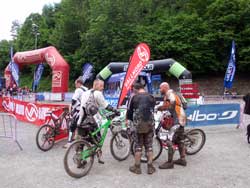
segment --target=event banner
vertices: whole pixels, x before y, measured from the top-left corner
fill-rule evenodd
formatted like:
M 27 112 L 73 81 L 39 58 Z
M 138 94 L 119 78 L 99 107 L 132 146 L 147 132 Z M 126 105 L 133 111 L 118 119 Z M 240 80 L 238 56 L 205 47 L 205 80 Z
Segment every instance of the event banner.
M 14 114 L 18 120 L 31 123 L 39 126 L 45 123 L 47 119 L 47 112 L 52 110 L 53 109 L 68 106 L 68 105 L 49 104 L 41 103 L 33 103 L 19 100 L 9 97 L 3 97 L 2 100 L 2 105 L 5 110 L 10 113 Z M 62 111 L 58 110 L 56 115 L 59 116 L 62 112 Z
M 93 76 L 93 65 L 90 63 L 85 63 L 82 68 L 82 79 L 83 83 L 87 82 L 85 81 L 92 78 Z
M 34 77 L 32 85 L 32 91 L 36 91 L 40 81 L 42 74 L 44 70 L 44 65 L 45 64 L 41 63 L 37 65 L 34 73 Z
M 196 105 L 192 106 L 188 106 L 186 113 L 189 120 L 187 124 L 189 126 L 201 126 L 214 125 L 235 124 L 239 124 L 240 120 L 240 104 L 208 104 L 204 105 L 200 105 L 196 106 Z
M 118 107 L 121 105 L 128 92 L 131 88 L 131 86 L 141 71 L 148 62 L 150 58 L 150 50 L 147 44 L 143 43 L 140 43 L 136 48 L 130 60 L 128 67 L 123 84 L 118 102 Z
M 63 112 L 63 111 L 62 107 L 69 106 L 67 105 L 50 104 L 38 103 L 34 103 L 23 101 L 18 100 L 10 97 L 4 97 L 0 100 L 4 109 L 0 109 L 0 110 L 4 110 L 10 113 L 15 115 L 16 119 L 22 121 L 34 124 L 40 126 L 44 124 L 49 124 L 53 126 L 54 124 L 50 116 L 47 112 L 52 110 L 53 109 L 58 109 L 55 111 L 53 110 L 53 117 L 58 118 Z M 63 122 L 60 128 L 60 134 L 55 136 L 55 140 L 58 141 L 67 137 L 67 122 Z
M 11 61 L 9 62 L 8 69 L 10 70 L 12 77 L 14 80 L 17 86 L 19 86 L 19 66 L 14 62 L 13 57 L 13 47 L 11 47 L 10 50 L 10 55 Z
M 229 60 L 227 69 L 225 74 L 224 83 L 224 87 L 227 88 L 232 88 L 233 81 L 236 69 L 236 65 L 235 64 L 236 60 L 235 55 L 235 43 L 236 42 L 232 41 L 232 45 L 230 58 Z

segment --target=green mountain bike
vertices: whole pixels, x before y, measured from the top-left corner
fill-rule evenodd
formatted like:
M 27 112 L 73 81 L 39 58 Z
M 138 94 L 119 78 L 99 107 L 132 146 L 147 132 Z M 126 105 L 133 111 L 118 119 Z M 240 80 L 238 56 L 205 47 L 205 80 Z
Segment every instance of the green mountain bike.
M 120 158 L 127 158 L 130 153 L 130 140 L 128 139 L 128 135 L 119 136 L 119 131 L 118 133 L 114 131 L 115 129 L 114 125 L 112 124 L 112 120 L 117 116 L 112 112 L 102 113 L 102 123 L 95 131 L 90 131 L 91 125 L 86 124 L 77 130 L 83 133 L 79 133 L 81 138 L 73 142 L 67 150 L 64 157 L 64 166 L 65 170 L 69 176 L 76 178 L 80 178 L 87 175 L 91 169 L 94 162 L 94 158 L 100 153 L 109 129 L 111 130 L 112 136 L 111 141 L 111 145 L 115 145 L 113 143 L 117 143 L 116 145 L 121 146 L 125 150 L 124 155 Z M 102 132 L 101 137 L 96 136 Z M 125 134 L 127 133 L 122 133 Z

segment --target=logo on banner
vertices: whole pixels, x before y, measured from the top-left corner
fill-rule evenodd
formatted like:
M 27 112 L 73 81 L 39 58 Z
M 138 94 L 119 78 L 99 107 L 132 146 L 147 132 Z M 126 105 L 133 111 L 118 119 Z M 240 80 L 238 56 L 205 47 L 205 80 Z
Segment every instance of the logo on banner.
M 25 56 L 24 56 L 20 54 L 17 56 L 17 58 L 19 62 L 24 62 L 25 60 Z
M 154 70 L 154 64 L 146 64 L 143 69 L 143 71 L 150 71 Z M 127 71 L 128 67 L 128 65 L 124 65 L 123 70 L 125 73 Z
M 149 59 L 149 55 L 147 51 L 143 46 L 139 46 L 137 49 L 137 53 L 140 60 L 144 62 L 144 61 L 148 61 Z
M 237 116 L 238 112 L 237 110 L 232 110 L 226 111 L 222 113 L 210 113 L 206 114 L 204 113 L 200 113 L 200 111 L 199 110 L 195 110 L 192 115 L 191 113 L 188 118 L 189 119 L 193 121 L 206 121 L 223 120 L 227 120 L 235 118 Z
M 47 62 L 50 66 L 54 66 L 55 62 L 55 58 L 54 55 L 49 55 L 51 54 L 47 53 L 45 54 L 45 58 Z
M 9 112 L 10 110 L 11 112 L 10 98 L 5 98 L 2 103 L 2 105 L 5 109 L 5 110 Z M 14 104 L 14 103 L 13 102 L 13 104 Z
M 28 103 L 25 108 L 25 115 L 27 119 L 31 122 L 34 122 L 38 117 L 38 110 L 35 104 L 31 103 Z
M 61 71 L 53 71 L 52 86 L 55 87 L 61 87 L 62 73 Z

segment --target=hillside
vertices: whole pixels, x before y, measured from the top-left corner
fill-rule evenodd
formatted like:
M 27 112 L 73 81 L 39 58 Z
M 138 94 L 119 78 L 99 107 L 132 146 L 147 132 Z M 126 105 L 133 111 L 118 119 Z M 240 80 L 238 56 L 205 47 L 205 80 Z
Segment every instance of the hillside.
M 222 95 L 223 93 L 223 83 L 224 75 L 214 76 L 215 75 L 212 75 L 208 76 L 197 76 L 193 77 L 193 82 L 198 83 L 200 91 L 201 94 L 206 95 Z M 237 94 L 242 95 L 246 94 L 246 93 L 250 92 L 250 75 L 236 75 L 234 81 L 232 91 L 237 92 Z M 50 91 L 51 87 L 51 80 L 50 76 L 46 76 L 48 77 L 42 77 L 38 90 L 39 91 Z M 32 77 L 30 76 L 21 76 L 21 82 L 20 80 L 21 87 L 26 86 L 31 87 L 32 83 Z M 171 77 L 167 77 L 165 81 L 169 82 L 171 87 L 176 90 L 178 87 L 179 82 L 177 81 L 179 80 L 172 76 Z M 70 79 L 70 86 L 69 91 L 74 91 L 74 81 Z
M 223 79 L 224 81 L 224 75 L 219 75 L 213 76 L 215 75 L 211 75 L 209 76 L 205 76 L 193 77 L 193 82 L 198 83 L 201 95 L 222 95 L 224 90 L 223 83 L 224 85 Z M 233 87 L 231 91 L 235 92 L 239 95 L 243 95 L 249 92 L 250 92 L 250 75 L 235 75 L 234 81 L 233 83 Z M 172 77 L 168 77 L 166 81 L 169 81 L 170 84 L 173 89 L 177 89 L 178 87 L 178 81 L 177 79 Z

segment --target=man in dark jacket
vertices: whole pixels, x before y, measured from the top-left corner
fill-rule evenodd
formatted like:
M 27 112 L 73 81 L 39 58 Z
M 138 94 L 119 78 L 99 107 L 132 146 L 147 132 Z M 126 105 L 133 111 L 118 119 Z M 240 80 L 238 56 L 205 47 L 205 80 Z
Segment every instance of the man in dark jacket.
M 249 114 L 250 116 L 250 93 L 246 94 L 243 98 L 243 99 L 245 103 L 244 112 L 245 114 Z
M 153 113 L 155 104 L 155 100 L 154 97 L 146 92 L 142 84 L 138 83 L 139 84 L 133 85 L 133 89 L 137 89 L 138 91 L 132 98 L 129 105 L 127 112 L 127 119 L 133 122 L 134 126 L 136 127 L 135 154 L 135 164 L 129 168 L 130 171 L 137 174 L 141 174 L 141 170 L 140 163 L 142 152 L 142 147 L 144 146 L 147 153 L 148 163 L 148 174 L 152 174 L 156 171 L 155 170 L 154 166 L 152 165 L 153 153 L 152 146 L 154 131 L 154 118 Z

